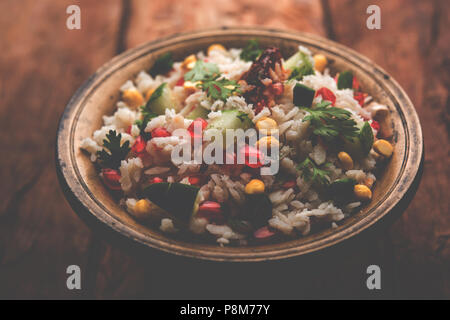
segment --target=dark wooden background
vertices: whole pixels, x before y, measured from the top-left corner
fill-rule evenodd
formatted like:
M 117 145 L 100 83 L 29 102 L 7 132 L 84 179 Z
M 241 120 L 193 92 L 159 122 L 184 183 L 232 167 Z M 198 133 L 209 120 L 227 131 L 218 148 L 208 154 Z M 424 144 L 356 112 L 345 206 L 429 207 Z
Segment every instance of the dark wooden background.
M 0 298 L 320 298 L 450 298 L 449 139 L 449 21 L 450 1 L 394 0 L 377 1 L 323 0 L 235 0 L 231 1 L 199 0 L 184 1 L 176 0 L 145 1 L 133 0 L 78 1 L 73 0 L 1 0 L 0 5 L 0 133 L 1 152 L 0 163 Z M 420 116 L 425 139 L 425 162 L 423 179 L 416 196 L 407 210 L 386 232 L 379 233 L 373 240 L 361 242 L 345 255 L 288 261 L 272 264 L 226 265 L 163 257 L 151 252 L 137 254 L 126 248 L 112 245 L 87 227 L 70 208 L 60 190 L 55 173 L 54 146 L 58 120 L 72 94 L 97 68 L 117 54 L 142 43 L 175 33 L 223 25 L 259 25 L 314 33 L 340 42 L 369 57 L 393 75 L 412 99 Z M 378 292 L 368 291 L 365 285 L 366 269 L 369 264 L 379 264 L 382 270 L 382 290 Z M 82 272 L 82 290 L 74 292 L 66 289 L 66 267 L 71 264 L 80 265 Z M 370 3 L 381 6 L 382 29 L 372 31 L 365 28 L 366 9 Z M 71 3 L 81 6 L 82 29 L 70 31 L 66 29 L 66 9 Z

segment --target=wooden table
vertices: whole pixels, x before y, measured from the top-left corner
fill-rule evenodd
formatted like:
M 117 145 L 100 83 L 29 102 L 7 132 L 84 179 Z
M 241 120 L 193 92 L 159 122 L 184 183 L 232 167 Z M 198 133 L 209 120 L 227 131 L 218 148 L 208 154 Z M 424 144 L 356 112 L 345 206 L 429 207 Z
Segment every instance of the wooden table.
M 381 1 L 311 0 L 243 0 L 239 1 L 191 0 L 142 1 L 138 0 L 79 1 L 73 0 L 5 0 L 0 3 L 0 54 L 1 141 L 0 226 L 0 298 L 328 298 L 450 298 L 450 282 L 449 155 L 449 102 L 448 91 L 450 84 L 449 25 L 450 1 L 390 0 Z M 175 33 L 222 25 L 259 25 L 315 33 L 347 45 L 372 59 L 393 75 L 414 102 L 420 117 L 425 139 L 425 167 L 423 179 L 416 196 L 402 217 L 385 232 L 373 239 L 361 243 L 345 256 L 317 257 L 299 261 L 285 261 L 275 264 L 225 265 L 166 257 L 159 260 L 157 253 L 136 254 L 124 248 L 112 245 L 90 230 L 69 207 L 59 187 L 55 173 L 54 154 L 55 135 L 59 117 L 72 94 L 96 69 L 118 53 L 147 41 Z M 369 291 L 366 287 L 366 268 L 371 264 L 380 265 L 382 272 L 382 291 Z M 78 264 L 82 271 L 82 291 L 71 291 L 66 288 L 66 266 Z M 366 8 L 374 2 L 381 7 L 382 30 L 367 30 L 366 25 Z M 81 8 L 82 30 L 67 30 L 66 25 L 66 7 L 77 3 Z

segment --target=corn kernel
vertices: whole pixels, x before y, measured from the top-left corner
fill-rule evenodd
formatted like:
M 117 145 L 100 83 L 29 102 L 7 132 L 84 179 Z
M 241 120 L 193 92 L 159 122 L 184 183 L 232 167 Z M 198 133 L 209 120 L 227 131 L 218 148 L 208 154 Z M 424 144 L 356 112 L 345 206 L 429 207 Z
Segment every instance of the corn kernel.
M 270 134 L 271 130 L 275 130 L 279 128 L 278 127 L 277 123 L 274 119 L 267 117 L 263 117 L 257 121 L 255 125 L 256 127 L 259 131 L 263 130 L 267 130 L 267 134 Z
M 139 219 L 147 218 L 149 215 L 151 211 L 151 204 L 149 200 L 145 199 L 140 199 L 142 200 L 137 201 L 133 209 L 134 216 Z
M 272 148 L 279 148 L 280 143 L 279 142 L 275 137 L 271 136 L 264 136 L 257 141 L 256 145 L 258 149 L 265 148 L 268 150 Z
M 370 188 L 363 184 L 356 184 L 354 187 L 354 193 L 355 195 L 359 200 L 366 201 L 370 200 L 372 197 L 372 193 L 370 189 Z
M 211 45 L 210 45 L 207 51 L 208 55 L 210 55 L 210 53 L 214 50 L 226 51 L 225 47 L 223 45 L 219 44 L 213 44 Z
M 150 89 L 146 92 L 145 97 L 146 100 L 149 100 L 153 93 L 154 93 L 155 89 L 153 88 L 154 89 Z
M 327 58 L 322 54 L 317 54 L 313 56 L 314 62 L 314 66 L 317 71 L 322 72 L 323 72 L 327 64 Z
M 342 166 L 345 170 L 351 170 L 353 167 L 353 160 L 349 154 L 343 151 L 338 153 L 338 158 Z
M 135 89 L 128 89 L 130 90 L 125 90 L 122 94 L 122 98 L 125 103 L 131 108 L 136 108 L 144 104 L 144 99 L 140 92 Z
M 393 152 L 393 146 L 387 141 L 383 139 L 378 139 L 373 145 L 374 150 L 380 154 L 388 158 L 391 157 L 391 156 Z
M 193 69 L 195 64 L 197 60 L 196 56 L 193 54 L 190 55 L 184 59 L 183 64 L 182 62 L 182 67 L 183 67 L 189 70 Z
M 257 194 L 264 193 L 265 187 L 264 182 L 258 179 L 252 179 L 245 187 L 245 193 L 248 194 Z

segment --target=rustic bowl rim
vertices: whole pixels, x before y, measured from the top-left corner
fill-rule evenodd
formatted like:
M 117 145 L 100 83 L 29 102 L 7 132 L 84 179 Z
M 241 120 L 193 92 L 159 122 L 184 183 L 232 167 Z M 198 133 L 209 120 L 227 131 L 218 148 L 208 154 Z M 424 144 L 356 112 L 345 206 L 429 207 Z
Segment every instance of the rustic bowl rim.
M 366 57 L 347 47 L 328 39 L 308 33 L 287 31 L 270 28 L 256 27 L 222 27 L 215 29 L 201 30 L 176 34 L 150 42 L 128 50 L 110 60 L 102 66 L 77 90 L 68 103 L 60 120 L 57 134 L 56 149 L 56 164 L 58 177 L 65 195 L 77 214 L 85 216 L 94 216 L 97 220 L 126 237 L 147 246 L 178 255 L 209 260 L 248 262 L 281 259 L 301 255 L 330 247 L 358 234 L 370 227 L 394 209 L 406 195 L 409 189 L 413 186 L 422 164 L 423 154 L 423 137 L 419 119 L 411 100 L 397 82 L 385 71 Z M 92 210 L 93 205 L 99 206 L 95 201 L 95 197 L 83 182 L 75 164 L 72 139 L 76 122 L 73 117 L 88 93 L 92 93 L 104 77 L 136 59 L 149 54 L 154 50 L 166 47 L 170 44 L 214 35 L 218 37 L 222 36 L 251 37 L 269 37 L 293 41 L 310 41 L 310 45 L 316 44 L 317 48 L 334 47 L 333 54 L 338 54 L 341 58 L 349 60 L 353 63 L 365 64 L 374 78 L 378 79 L 383 88 L 388 88 L 394 94 L 395 107 L 400 114 L 404 128 L 407 133 L 405 139 L 406 156 L 403 162 L 401 171 L 391 190 L 397 192 L 395 197 L 387 195 L 381 203 L 385 209 L 376 211 L 376 207 L 364 217 L 345 229 L 339 230 L 329 235 L 299 246 L 287 246 L 288 242 L 279 243 L 279 248 L 264 251 L 253 248 L 240 247 L 240 251 L 220 252 L 213 250 L 208 251 L 207 247 L 197 249 L 176 241 L 162 241 L 142 234 L 119 221 L 107 213 L 107 209 L 100 205 L 101 210 Z M 70 144 L 70 151 L 65 146 L 66 142 Z

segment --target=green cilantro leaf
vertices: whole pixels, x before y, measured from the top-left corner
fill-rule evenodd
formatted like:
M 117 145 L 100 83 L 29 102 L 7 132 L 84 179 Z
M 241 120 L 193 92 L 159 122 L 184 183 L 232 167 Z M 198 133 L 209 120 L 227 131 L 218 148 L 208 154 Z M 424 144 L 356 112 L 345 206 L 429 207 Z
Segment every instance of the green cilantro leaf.
M 327 170 L 319 168 L 308 156 L 306 159 L 297 166 L 297 169 L 301 171 L 301 175 L 307 182 L 311 181 L 314 185 L 319 186 L 327 186 L 330 182 L 329 173 Z M 327 163 L 321 166 L 324 168 L 328 167 L 331 163 Z
M 150 74 L 154 77 L 159 74 L 165 74 L 172 69 L 173 63 L 172 53 L 171 52 L 167 52 L 157 58 L 153 66 L 150 71 Z
M 260 56 L 263 51 L 259 46 L 259 42 L 255 39 L 250 39 L 252 40 L 249 40 L 246 46 L 242 51 L 240 54 L 240 58 L 245 61 L 254 61 Z
M 289 80 L 291 79 L 302 80 L 304 76 L 314 74 L 314 69 L 310 60 L 306 54 L 302 52 L 300 52 L 301 61 L 302 61 L 301 65 L 298 67 L 293 68 L 293 69 L 290 76 L 289 75 Z
M 371 127 L 369 123 L 365 122 L 359 133 L 359 137 L 361 144 L 363 155 L 367 155 L 370 151 L 372 147 L 374 140 L 373 132 Z
M 120 163 L 126 157 L 130 150 L 129 141 L 125 141 L 121 146 L 121 141 L 122 137 L 121 133 L 117 134 L 116 130 L 110 130 L 103 142 L 105 147 L 100 151 L 97 152 L 98 160 L 100 161 L 101 165 L 107 168 L 116 169 L 120 167 Z
M 219 100 L 226 101 L 228 97 L 232 95 L 241 93 L 239 84 L 236 81 L 223 78 L 218 80 L 217 77 L 209 80 L 204 80 L 200 83 L 197 86 L 207 93 L 207 96 L 215 100 Z
M 359 130 L 355 122 L 351 117 L 351 113 L 348 111 L 340 108 L 328 106 L 332 103 L 328 101 L 323 101 L 320 103 L 315 105 L 314 108 L 302 108 L 310 113 L 302 121 L 309 121 L 315 135 L 320 136 L 329 142 L 340 136 L 346 139 L 350 140 L 358 135 Z
M 201 60 L 197 60 L 195 64 L 193 69 L 188 72 L 183 76 L 186 81 L 190 81 L 194 82 L 199 81 L 203 81 L 208 79 L 212 79 L 219 75 L 220 71 L 217 65 L 212 63 L 208 63 Z
M 148 122 L 152 119 L 159 115 L 151 111 L 145 106 L 141 106 L 140 108 L 141 112 L 141 119 L 135 121 L 135 123 L 138 127 L 140 131 L 140 135 L 146 140 L 148 140 L 151 138 L 151 134 L 147 132 L 145 132 L 145 127 L 146 129 Z

